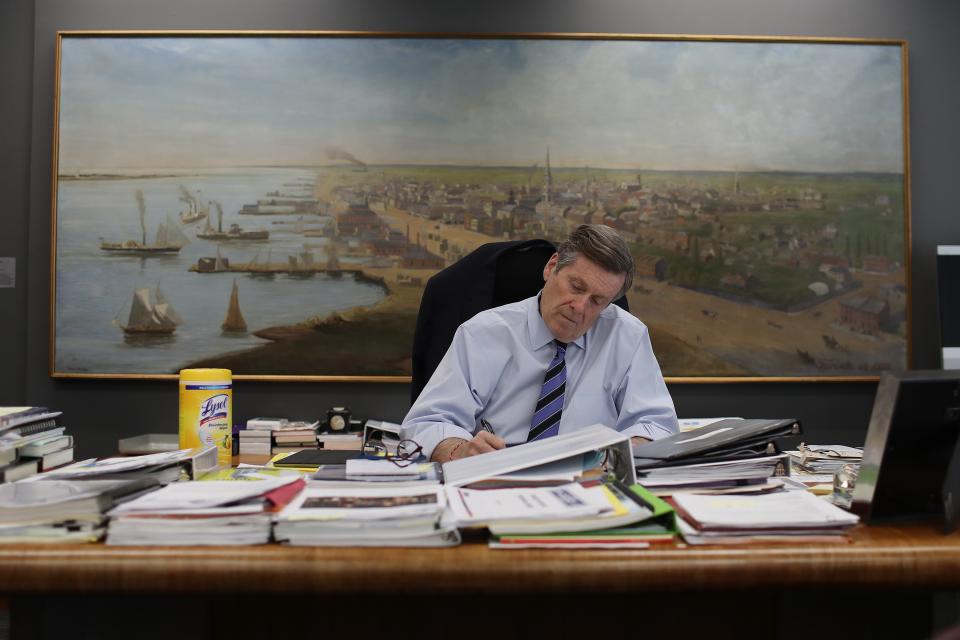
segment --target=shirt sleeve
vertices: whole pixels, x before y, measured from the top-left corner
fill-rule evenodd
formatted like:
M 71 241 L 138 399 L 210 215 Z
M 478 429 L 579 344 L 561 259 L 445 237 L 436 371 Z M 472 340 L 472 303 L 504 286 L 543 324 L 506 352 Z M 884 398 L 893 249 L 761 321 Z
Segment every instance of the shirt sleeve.
M 417 442 L 422 448 L 423 455 L 430 459 L 436 446 L 446 438 L 472 439 L 477 417 L 483 407 L 472 382 L 471 366 L 477 358 L 471 358 L 472 342 L 466 328 L 462 326 L 457 329 L 450 346 L 434 373 L 404 419 L 402 425 L 402 437 Z
M 679 429 L 675 408 L 653 351 L 648 331 L 644 328 L 635 349 L 630 365 L 618 390 L 617 404 L 620 408 L 617 423 L 617 430 L 632 437 L 637 436 L 653 440 L 677 433 Z

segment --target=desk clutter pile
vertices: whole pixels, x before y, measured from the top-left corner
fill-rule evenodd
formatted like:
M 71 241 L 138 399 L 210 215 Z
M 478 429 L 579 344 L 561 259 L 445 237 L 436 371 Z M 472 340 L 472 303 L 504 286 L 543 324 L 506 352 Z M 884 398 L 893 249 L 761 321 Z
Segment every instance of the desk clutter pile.
M 633 449 L 628 437 L 600 425 L 532 443 L 440 465 L 400 455 L 404 447 L 382 446 L 376 456 L 361 457 L 358 449 L 343 463 L 283 468 L 288 452 L 277 453 L 268 464 L 217 468 L 215 448 L 83 461 L 0 486 L 0 542 L 105 542 L 109 545 L 244 545 L 273 542 L 299 546 L 381 546 L 436 547 L 457 545 L 464 530 L 488 530 L 490 548 L 641 548 L 679 542 L 700 544 L 811 540 L 843 542 L 859 518 L 808 492 L 806 485 L 789 478 L 790 454 L 779 450 L 777 440 L 800 431 L 796 421 L 756 421 L 728 419 Z
M 61 412 L 51 410 L 45 407 L 0 407 L 0 482 L 13 482 L 69 463 L 74 460 L 73 436 L 65 434 L 66 428 L 58 422 Z

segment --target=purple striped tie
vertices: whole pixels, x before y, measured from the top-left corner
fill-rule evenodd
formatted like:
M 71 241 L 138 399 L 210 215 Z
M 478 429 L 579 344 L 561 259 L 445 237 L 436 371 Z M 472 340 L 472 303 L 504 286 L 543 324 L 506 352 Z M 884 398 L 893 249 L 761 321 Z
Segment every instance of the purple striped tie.
M 555 341 L 557 348 L 556 353 L 548 368 L 531 423 L 531 427 L 528 437 L 527 442 L 557 435 L 564 401 L 566 379 L 565 354 L 567 344 Z

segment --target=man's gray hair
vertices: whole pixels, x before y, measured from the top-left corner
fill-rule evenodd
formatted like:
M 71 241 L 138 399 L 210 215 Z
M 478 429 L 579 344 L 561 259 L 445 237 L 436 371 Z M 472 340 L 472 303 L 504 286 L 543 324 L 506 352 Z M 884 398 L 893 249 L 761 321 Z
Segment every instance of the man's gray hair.
M 624 285 L 614 299 L 618 299 L 631 288 L 635 267 L 634 260 L 624 239 L 613 229 L 605 225 L 588 225 L 584 224 L 576 228 L 565 242 L 561 243 L 557 249 L 558 256 L 557 270 L 571 264 L 577 259 L 578 255 L 582 255 L 611 273 L 625 274 Z

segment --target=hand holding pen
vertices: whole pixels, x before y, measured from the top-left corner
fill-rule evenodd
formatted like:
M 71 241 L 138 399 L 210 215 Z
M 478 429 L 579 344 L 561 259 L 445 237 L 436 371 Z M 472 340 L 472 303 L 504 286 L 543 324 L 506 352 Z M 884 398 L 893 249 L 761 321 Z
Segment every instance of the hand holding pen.
M 497 436 L 489 422 L 485 419 L 481 419 L 479 427 L 470 441 L 457 438 L 451 438 L 440 443 L 438 451 L 447 443 L 450 443 L 450 449 L 441 453 L 440 461 L 444 461 L 458 459 L 505 448 L 506 444 L 503 439 Z
M 497 435 L 492 426 L 485 418 L 480 418 L 480 429 L 476 431 L 473 439 L 469 443 L 470 448 L 474 450 L 474 453 L 482 453 L 505 448 L 506 444 L 502 438 Z

